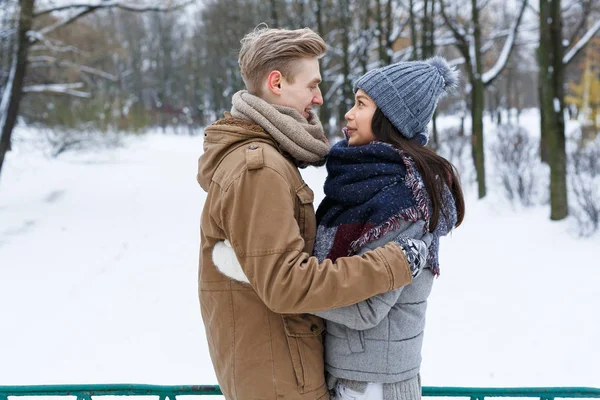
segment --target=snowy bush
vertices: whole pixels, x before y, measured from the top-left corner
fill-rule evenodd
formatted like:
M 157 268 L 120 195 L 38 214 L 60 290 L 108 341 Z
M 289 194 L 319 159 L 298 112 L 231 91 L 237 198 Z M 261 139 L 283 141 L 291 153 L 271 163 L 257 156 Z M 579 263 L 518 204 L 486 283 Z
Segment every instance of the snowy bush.
M 122 145 L 122 139 L 119 134 L 112 132 L 101 132 L 94 130 L 69 129 L 57 127 L 39 127 L 39 135 L 36 141 L 36 146 L 50 156 L 55 158 L 66 152 L 75 151 L 86 151 L 98 149 L 118 147 Z
M 474 183 L 476 178 L 471 155 L 471 141 L 470 136 L 460 135 L 460 127 L 449 127 L 439 131 L 439 145 L 437 151 L 439 155 L 445 158 L 455 166 L 460 176 L 461 184 L 465 187 L 469 186 Z
M 531 137 L 525 129 L 519 126 L 506 124 L 497 126 L 495 141 L 490 145 L 495 174 L 499 181 L 504 194 L 513 204 L 520 204 L 527 207 L 532 206 L 538 202 L 539 197 L 544 190 L 541 163 L 539 159 L 539 143 Z
M 589 236 L 600 229 L 600 136 L 594 140 L 577 148 L 569 154 L 569 180 L 571 188 L 571 213 L 575 218 L 578 224 L 579 232 L 582 236 Z

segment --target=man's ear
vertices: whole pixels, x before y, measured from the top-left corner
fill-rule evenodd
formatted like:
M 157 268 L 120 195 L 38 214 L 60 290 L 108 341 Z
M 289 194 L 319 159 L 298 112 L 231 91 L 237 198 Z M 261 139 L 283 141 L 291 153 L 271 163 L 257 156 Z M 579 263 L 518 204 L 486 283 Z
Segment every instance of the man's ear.
M 268 76 L 267 81 L 268 88 L 270 92 L 276 95 L 280 95 L 281 93 L 281 85 L 283 78 L 281 72 L 276 70 L 274 70 L 270 72 Z

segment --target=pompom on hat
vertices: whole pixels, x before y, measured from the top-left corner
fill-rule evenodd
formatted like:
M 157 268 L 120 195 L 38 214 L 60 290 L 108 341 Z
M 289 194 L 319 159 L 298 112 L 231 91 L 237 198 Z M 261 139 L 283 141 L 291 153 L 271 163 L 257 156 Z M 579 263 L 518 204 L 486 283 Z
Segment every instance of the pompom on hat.
M 416 61 L 400 62 L 369 71 L 354 83 L 354 93 L 360 88 L 371 98 L 402 135 L 408 139 L 415 139 L 424 146 L 428 141 L 429 135 L 427 127 L 432 118 L 439 99 L 457 87 L 459 76 L 458 71 L 451 67 L 444 58 L 438 56 L 422 61 Z

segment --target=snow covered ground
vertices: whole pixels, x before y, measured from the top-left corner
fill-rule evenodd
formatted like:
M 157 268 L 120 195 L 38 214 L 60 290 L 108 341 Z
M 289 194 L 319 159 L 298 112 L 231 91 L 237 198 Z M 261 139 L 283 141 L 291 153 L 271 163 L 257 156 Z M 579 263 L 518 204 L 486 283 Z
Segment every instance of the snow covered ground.
M 0 186 L 0 385 L 75 383 L 215 384 L 216 380 L 209 358 L 197 298 L 197 258 L 199 242 L 199 218 L 205 196 L 195 181 L 197 159 L 202 150 L 202 138 L 154 134 L 128 138 L 123 148 L 65 155 L 51 160 L 27 146 L 27 141 L 18 141 L 3 168 Z M 422 369 L 424 386 L 600 386 L 600 300 L 599 235 L 582 240 L 570 232 L 569 221 L 557 223 L 548 220 L 548 206 L 513 210 L 491 194 L 485 201 L 477 201 L 472 188 L 467 189 L 467 216 L 462 226 L 441 242 L 441 273 L 430 300 Z M 321 201 L 325 169 L 309 168 L 302 173 L 316 195 L 316 202 Z M 22 128 L 16 133 L 25 139 L 36 133 Z

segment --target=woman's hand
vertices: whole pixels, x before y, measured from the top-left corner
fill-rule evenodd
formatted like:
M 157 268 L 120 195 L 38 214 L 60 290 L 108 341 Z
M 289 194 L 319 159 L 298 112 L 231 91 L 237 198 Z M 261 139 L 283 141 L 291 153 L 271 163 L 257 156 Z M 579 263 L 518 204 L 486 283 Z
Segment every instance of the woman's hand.
M 428 253 L 428 246 L 431 242 L 432 236 L 429 232 L 420 240 L 413 239 L 402 235 L 395 238 L 394 241 L 402 247 L 410 267 L 413 279 L 417 277 L 425 266 Z

